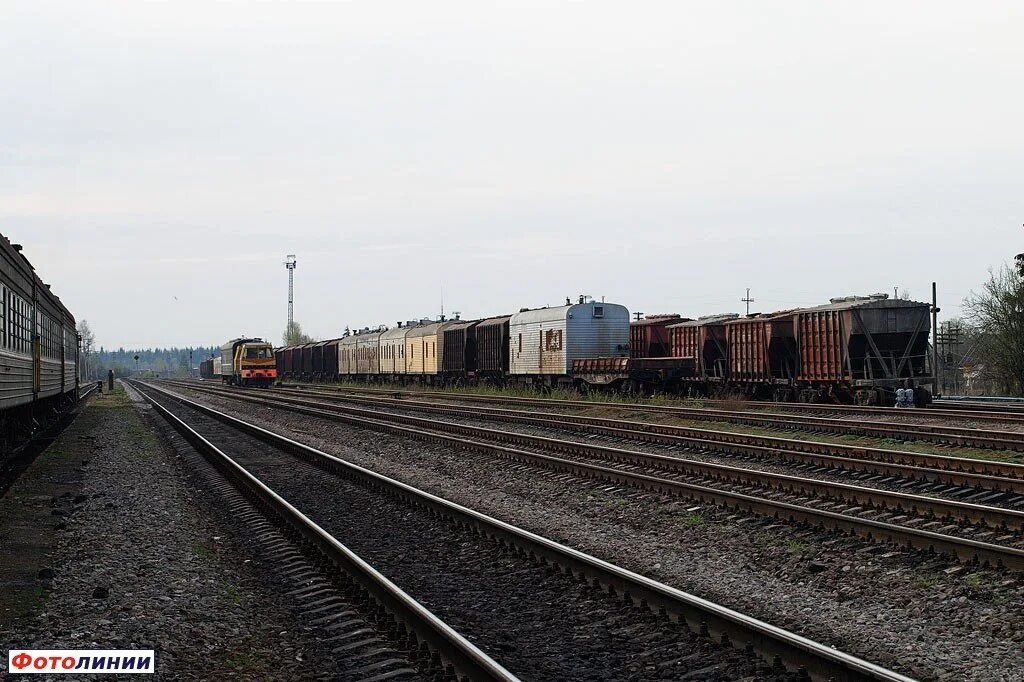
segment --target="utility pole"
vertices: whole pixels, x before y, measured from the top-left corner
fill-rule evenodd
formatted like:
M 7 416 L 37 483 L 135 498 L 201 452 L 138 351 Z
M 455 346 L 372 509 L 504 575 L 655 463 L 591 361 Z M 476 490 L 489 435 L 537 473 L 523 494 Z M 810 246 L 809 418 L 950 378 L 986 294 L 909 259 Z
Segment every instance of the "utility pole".
M 288 272 L 288 300 L 287 319 L 286 334 L 290 332 L 293 326 L 293 295 L 294 271 L 297 266 L 296 256 L 293 254 L 288 254 L 284 263 Z
M 643 312 L 634 312 L 634 314 L 636 321 L 640 321 L 642 318 L 644 314 Z
M 937 315 L 939 309 L 937 305 L 937 287 L 936 282 L 932 282 L 932 303 L 931 307 L 933 336 L 932 343 L 932 366 L 934 378 L 933 394 L 941 394 L 939 375 L 937 334 L 938 336 Z
M 746 290 L 746 294 L 745 298 L 741 299 L 741 302 L 745 302 L 746 306 L 746 315 L 750 315 L 750 304 L 755 300 L 750 298 L 750 290 L 749 286 Z

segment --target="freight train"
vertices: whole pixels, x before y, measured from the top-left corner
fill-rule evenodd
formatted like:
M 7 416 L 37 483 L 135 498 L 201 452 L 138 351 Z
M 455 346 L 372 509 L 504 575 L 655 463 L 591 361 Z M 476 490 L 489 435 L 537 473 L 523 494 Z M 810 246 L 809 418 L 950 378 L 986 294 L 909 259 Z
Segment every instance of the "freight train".
M 323 382 L 343 380 L 438 385 L 473 384 L 602 387 L 631 392 L 662 392 L 691 396 L 727 396 L 784 401 L 890 404 L 897 388 L 913 388 L 916 403 L 927 404 L 931 394 L 921 385 L 932 383 L 928 362 L 929 304 L 889 298 L 887 294 L 836 298 L 821 306 L 750 315 L 725 314 L 689 319 L 676 314 L 654 316 L 631 322 L 627 308 L 617 304 L 586 300 L 479 320 L 420 320 L 358 331 L 336 339 L 280 348 L 276 352 L 278 377 Z
M 0 383 L 0 437 L 5 445 L 21 439 L 35 430 L 39 424 L 77 402 L 79 342 L 75 318 L 51 290 L 38 276 L 19 245 L 13 244 L 4 236 L 0 234 L 0 371 L 4 379 Z

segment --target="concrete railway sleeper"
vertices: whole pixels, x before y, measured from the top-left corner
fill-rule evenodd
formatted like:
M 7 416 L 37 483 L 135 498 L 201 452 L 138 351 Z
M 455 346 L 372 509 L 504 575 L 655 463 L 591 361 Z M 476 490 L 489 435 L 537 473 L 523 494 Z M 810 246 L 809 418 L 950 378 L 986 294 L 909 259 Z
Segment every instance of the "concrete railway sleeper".
M 596 586 L 668 625 L 674 623 L 708 636 L 732 648 L 754 653 L 771 662 L 777 674 L 788 668 L 816 680 L 909 680 L 904 676 L 729 609 L 689 594 L 425 492 L 193 401 L 161 388 L 147 384 L 147 388 L 172 398 L 188 408 L 291 454 L 322 469 L 356 481 L 434 515 L 448 519 L 478 536 L 490 538 L 522 555 L 548 566 L 550 571 Z M 463 441 L 469 447 L 479 447 L 469 441 L 418 431 L 417 437 L 452 444 Z M 413 429 L 378 422 L 377 429 L 412 436 Z M 362 420 L 353 419 L 352 423 L 362 426 Z
M 390 420 L 413 427 L 452 433 L 485 442 L 506 443 L 574 456 L 597 457 L 621 465 L 645 467 L 657 474 L 669 473 L 693 477 L 714 485 L 732 484 L 799 497 L 824 500 L 902 514 L 913 514 L 929 522 L 943 521 L 976 524 L 1001 532 L 1013 531 L 1012 540 L 1019 541 L 1018 531 L 1024 528 L 1024 512 L 1015 510 L 841 483 L 742 468 L 683 458 L 636 451 L 588 443 L 558 439 L 397 414 L 376 412 L 364 409 L 287 397 L 252 399 L 267 405 L 325 410 L 329 414 L 339 413 L 380 420 Z M 249 400 L 250 396 L 240 393 L 223 393 L 214 390 L 209 392 Z
M 970 428 L 873 422 L 857 422 L 847 419 L 771 413 L 754 410 L 750 411 L 640 404 L 502 396 L 491 396 L 435 391 L 401 391 L 347 387 L 339 389 L 349 392 L 382 393 L 393 395 L 426 396 L 458 401 L 533 406 L 559 409 L 570 408 L 602 408 L 668 414 L 684 419 L 737 423 L 778 429 L 868 436 L 877 438 L 940 443 L 953 446 L 1018 451 L 1024 451 L 1024 433 Z M 284 383 L 284 387 L 310 388 L 309 385 Z

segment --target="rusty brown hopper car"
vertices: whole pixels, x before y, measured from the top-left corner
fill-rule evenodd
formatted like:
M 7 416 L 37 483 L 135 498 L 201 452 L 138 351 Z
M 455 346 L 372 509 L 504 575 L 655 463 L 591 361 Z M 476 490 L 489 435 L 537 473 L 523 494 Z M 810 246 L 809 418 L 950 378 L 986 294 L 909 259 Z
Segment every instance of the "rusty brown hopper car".
M 679 314 L 659 314 L 655 315 L 648 315 L 644 319 L 631 322 L 630 329 L 630 358 L 655 358 L 672 356 L 669 335 L 668 326 L 684 321 Z
M 800 385 L 800 400 L 824 400 L 822 393 L 840 393 L 839 399 L 850 397 L 861 403 L 879 402 L 886 391 L 931 379 L 927 364 L 930 306 L 926 303 L 888 298 L 888 294 L 875 294 L 870 296 L 851 296 L 831 299 L 829 304 L 796 311 L 794 323 L 799 345 L 799 365 L 797 379 Z
M 737 319 L 738 315 L 732 313 L 705 316 L 697 319 L 669 325 L 667 329 L 669 333 L 670 347 L 672 357 L 696 359 L 695 379 L 701 381 L 719 382 L 724 381 L 728 374 L 728 345 L 725 328 L 727 322 Z
M 794 310 L 747 316 L 725 324 L 729 358 L 729 382 L 758 385 L 768 391 L 772 385 L 791 385 L 796 376 L 799 362 L 794 326 Z

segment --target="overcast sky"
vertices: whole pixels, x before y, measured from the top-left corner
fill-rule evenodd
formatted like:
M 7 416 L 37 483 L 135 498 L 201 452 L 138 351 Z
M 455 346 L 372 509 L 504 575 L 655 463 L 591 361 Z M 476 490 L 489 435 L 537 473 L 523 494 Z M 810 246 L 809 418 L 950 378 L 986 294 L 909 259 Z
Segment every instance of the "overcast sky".
M 740 310 L 748 285 L 758 311 L 821 303 L 831 296 L 906 288 L 921 301 L 937 279 L 944 316 L 997 265 L 1024 249 L 1024 16 L 1021 3 L 871 2 L 378 2 L 259 4 L 13 1 L 0 4 L 0 231 L 17 243 L 78 318 L 90 320 L 100 344 L 133 346 L 218 344 L 241 333 L 280 339 L 286 317 L 286 253 L 297 254 L 295 315 L 309 333 L 327 339 L 345 328 L 438 314 L 443 288 L 445 309 L 473 318 L 549 304 L 583 293 L 625 304 L 632 311 L 698 314 Z

